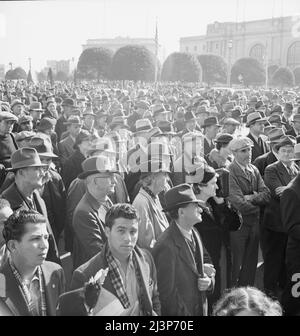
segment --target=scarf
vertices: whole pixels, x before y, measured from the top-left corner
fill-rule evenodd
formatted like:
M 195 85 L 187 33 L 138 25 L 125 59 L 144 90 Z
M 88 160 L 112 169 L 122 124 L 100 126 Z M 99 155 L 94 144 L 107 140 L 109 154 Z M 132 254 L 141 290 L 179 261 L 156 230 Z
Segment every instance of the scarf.
M 120 301 L 125 309 L 130 308 L 130 304 L 129 299 L 126 292 L 122 277 L 120 273 L 119 268 L 110 250 L 106 244 L 105 251 L 105 255 L 108 265 L 109 269 L 109 273 L 110 279 Z M 134 249 L 132 252 L 132 259 L 135 271 L 135 274 L 137 279 L 137 283 L 141 291 L 143 287 L 141 272 L 137 259 L 138 258 L 137 254 Z M 141 312 L 143 313 L 143 307 L 141 299 L 141 294 L 138 299 Z

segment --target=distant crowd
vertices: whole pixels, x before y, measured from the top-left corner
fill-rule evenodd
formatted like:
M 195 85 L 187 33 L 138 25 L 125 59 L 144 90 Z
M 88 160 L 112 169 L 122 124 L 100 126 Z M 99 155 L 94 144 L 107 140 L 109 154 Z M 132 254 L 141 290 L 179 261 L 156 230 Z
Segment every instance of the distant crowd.
M 185 83 L 85 82 L 76 83 L 44 82 L 35 84 L 24 81 L 3 81 L 0 87 L 0 315 L 121 315 L 130 316 L 285 315 L 300 315 L 300 302 L 297 284 L 300 266 L 300 90 L 207 88 Z

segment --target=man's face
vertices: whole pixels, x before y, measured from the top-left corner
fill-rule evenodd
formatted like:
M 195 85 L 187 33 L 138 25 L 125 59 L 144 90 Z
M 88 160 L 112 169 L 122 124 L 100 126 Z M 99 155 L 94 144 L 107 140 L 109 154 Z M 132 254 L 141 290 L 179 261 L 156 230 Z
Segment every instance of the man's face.
M 0 247 L 3 246 L 4 242 L 4 239 L 2 233 L 4 227 L 4 223 L 13 212 L 11 208 L 7 206 L 1 209 L 0 210 Z
M 4 120 L 0 121 L 0 134 L 5 135 L 6 135 L 12 132 L 13 127 L 14 123 L 14 121 L 12 120 Z
M 252 125 L 252 129 L 254 133 L 259 135 L 264 133 L 264 121 L 259 121 L 261 122 L 255 122 L 253 126 Z
M 154 180 L 154 187 L 155 191 L 157 194 L 164 190 L 165 190 L 166 184 L 167 184 L 168 174 L 164 172 L 160 172 L 153 174 L 155 175 Z
M 285 110 L 284 113 L 285 118 L 288 119 L 292 116 L 293 111 L 291 110 Z
M 252 153 L 251 147 L 249 147 L 233 152 L 235 158 L 237 162 L 243 166 L 246 166 L 250 164 L 251 163 L 251 159 Z
M 74 137 L 75 139 L 80 132 L 81 130 L 81 125 L 75 124 L 71 124 L 69 127 L 69 131 L 70 135 Z
M 17 259 L 19 264 L 20 264 L 32 267 L 36 267 L 40 265 L 45 261 L 47 254 L 49 245 L 48 242 L 49 235 L 47 230 L 46 223 L 27 223 L 25 226 L 25 233 L 22 237 L 20 241 L 15 241 L 14 248 L 11 252 L 14 260 Z
M 215 139 L 217 134 L 218 134 L 219 128 L 218 126 L 214 125 L 207 127 L 206 130 L 206 135 L 211 139 Z
M 23 177 L 34 189 L 39 188 L 40 188 L 43 186 L 43 182 L 46 168 L 42 167 L 29 167 L 23 169 Z
M 94 177 L 94 182 L 98 192 L 99 192 L 104 195 L 109 195 L 113 193 L 115 189 L 115 185 L 116 181 L 114 175 L 112 174 L 109 175 L 97 174 Z
M 26 121 L 21 124 L 20 125 L 20 131 L 32 131 L 33 129 L 33 124 L 31 120 L 27 120 L 29 121 Z
M 225 126 L 224 124 L 224 129 L 226 133 L 233 134 L 234 134 L 237 128 L 237 125 L 230 124 L 226 124 Z
M 110 230 L 107 226 L 105 229 L 108 243 L 113 255 L 122 259 L 126 258 L 127 259 L 130 255 L 136 244 L 138 237 L 138 223 L 137 219 L 132 219 L 118 218 L 114 220 L 114 224 Z
M 186 123 L 186 128 L 190 131 L 194 131 L 196 126 L 196 122 L 195 120 L 191 120 L 187 122 Z
M 33 119 L 33 121 L 37 121 L 41 119 L 42 115 L 42 112 L 40 111 L 31 111 L 30 113 Z
M 54 102 L 52 102 L 48 104 L 48 107 L 47 107 L 50 112 L 54 113 L 56 110 L 56 103 Z
M 13 109 L 13 114 L 17 116 L 18 118 L 24 111 L 24 106 L 20 104 L 18 104 L 14 106 Z
M 203 211 L 201 207 L 200 207 L 198 203 L 189 203 L 187 207 L 183 208 L 182 207 L 183 214 L 183 218 L 184 222 L 190 225 L 194 225 L 202 221 L 202 217 L 201 214 Z
M 86 115 L 84 118 L 84 125 L 89 129 L 93 127 L 94 126 L 94 122 L 95 122 L 94 116 L 90 115 Z
M 286 164 L 289 164 L 294 157 L 294 147 L 292 146 L 282 146 L 284 147 L 280 147 L 278 151 L 278 160 L 281 161 Z

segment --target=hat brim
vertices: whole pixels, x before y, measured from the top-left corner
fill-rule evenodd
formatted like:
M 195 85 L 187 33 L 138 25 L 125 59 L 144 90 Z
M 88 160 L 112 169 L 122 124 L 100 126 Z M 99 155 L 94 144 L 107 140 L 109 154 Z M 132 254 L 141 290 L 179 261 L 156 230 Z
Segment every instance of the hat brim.
M 103 171 L 94 170 L 90 171 L 87 171 L 80 174 L 78 176 L 79 179 L 84 179 L 89 176 L 92 175 L 96 174 L 100 174 L 104 175 L 103 177 L 107 176 L 108 177 L 116 173 L 119 173 L 116 171 Z
M 257 119 L 252 121 L 248 123 L 246 123 L 246 127 L 248 127 L 253 124 L 257 122 L 264 122 L 268 121 L 267 118 L 260 118 L 262 119 Z
M 206 204 L 202 201 L 200 200 L 196 200 L 194 201 L 190 201 L 178 203 L 175 206 L 171 207 L 167 208 L 169 207 L 167 207 L 162 210 L 163 212 L 167 212 L 172 210 L 180 208 L 181 205 L 183 205 L 191 203 L 199 203 L 197 204 L 201 205 L 199 204 L 204 205 Z
M 49 152 L 45 152 L 43 153 L 39 153 L 37 154 L 41 157 L 53 158 L 57 158 L 58 156 L 53 153 Z
M 35 164 L 31 165 L 27 165 L 14 168 L 8 168 L 5 170 L 9 171 L 14 172 L 20 169 L 34 167 L 48 167 L 48 165 L 46 164 Z

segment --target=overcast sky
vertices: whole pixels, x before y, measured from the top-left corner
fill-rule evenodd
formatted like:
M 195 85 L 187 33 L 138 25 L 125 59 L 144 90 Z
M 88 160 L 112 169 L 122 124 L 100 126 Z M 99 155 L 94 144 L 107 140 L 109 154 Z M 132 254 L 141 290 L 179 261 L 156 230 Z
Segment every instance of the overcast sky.
M 179 50 L 179 37 L 205 34 L 207 24 L 215 22 L 252 20 L 291 15 L 300 15 L 300 0 L 180 0 L 87 0 L 83 1 L 75 0 L 62 1 L 54 0 L 50 1 L 0 1 L 0 64 L 5 64 L 6 71 L 9 67 L 8 62 L 13 62 L 13 67 L 21 66 L 28 71 L 28 57 L 32 59 L 32 70 L 39 70 L 46 65 L 46 60 L 77 59 L 82 51 L 82 46 L 89 38 L 113 38 L 117 36 L 121 36 L 154 38 L 156 16 L 158 21 L 159 42 L 165 49 L 166 56 L 172 52 Z

